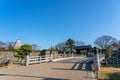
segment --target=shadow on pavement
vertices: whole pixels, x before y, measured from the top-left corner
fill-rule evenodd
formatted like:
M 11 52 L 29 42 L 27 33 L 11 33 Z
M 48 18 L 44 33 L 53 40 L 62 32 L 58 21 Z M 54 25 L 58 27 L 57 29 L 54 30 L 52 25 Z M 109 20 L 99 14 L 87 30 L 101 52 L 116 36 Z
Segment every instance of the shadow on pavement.
M 78 68 L 80 68 L 86 60 L 81 60 L 81 61 L 76 63 L 72 66 L 71 70 L 75 70 L 75 68 L 79 63 L 79 67 Z M 77 70 L 78 70 L 79 69 L 77 69 Z
M 69 79 L 65 79 L 53 78 L 46 78 L 42 80 L 71 80 Z
M 85 60 L 81 60 L 80 62 L 76 62 L 71 68 L 72 69 L 66 68 L 53 68 L 51 69 L 62 70 L 77 70 L 88 71 L 92 71 L 92 67 L 93 61 L 92 61 L 89 59 Z M 78 65 L 80 66 L 77 66 Z M 83 65 L 84 65 L 84 66 L 83 67 Z M 77 68 L 76 69 L 76 67 L 77 67 Z
M 77 69 L 77 70 L 88 71 L 92 71 L 92 67 L 93 61 L 92 62 L 89 58 L 88 60 L 85 60 L 78 63 L 79 65 Z M 71 69 L 74 70 L 73 66 Z M 75 66 L 77 64 L 74 64 L 74 68 Z
M 64 68 L 53 68 L 51 69 L 60 70 L 70 70 L 72 69 Z
M 92 65 L 93 61 L 88 61 L 90 62 L 86 63 L 85 70 L 90 71 L 92 71 Z
M 14 76 L 21 77 L 25 77 L 38 78 L 43 78 L 43 80 L 68 80 L 70 79 L 65 79 L 55 78 L 51 78 L 45 77 L 35 76 L 25 75 L 21 75 L 9 74 L 0 74 L 0 76 Z
M 55 62 L 56 63 L 78 63 L 82 61 L 87 60 L 89 58 L 82 59 L 84 58 L 74 58 L 76 59 L 71 59 L 63 60 Z

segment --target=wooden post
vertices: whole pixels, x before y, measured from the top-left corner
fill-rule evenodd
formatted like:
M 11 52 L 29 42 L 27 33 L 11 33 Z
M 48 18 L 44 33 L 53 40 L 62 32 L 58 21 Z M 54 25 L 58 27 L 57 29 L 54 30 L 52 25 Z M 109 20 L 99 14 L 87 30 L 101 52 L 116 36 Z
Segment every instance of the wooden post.
M 29 64 L 29 55 L 26 55 L 25 64 L 27 67 Z

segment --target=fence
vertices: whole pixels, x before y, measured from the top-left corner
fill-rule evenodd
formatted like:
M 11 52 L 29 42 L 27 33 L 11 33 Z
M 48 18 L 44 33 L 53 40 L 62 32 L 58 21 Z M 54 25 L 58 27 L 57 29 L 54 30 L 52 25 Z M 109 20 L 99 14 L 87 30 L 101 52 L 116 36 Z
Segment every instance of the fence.
M 74 57 L 78 57 L 82 55 L 70 55 L 58 54 L 54 54 L 56 55 L 50 54 L 52 55 L 48 55 L 38 56 L 28 56 L 27 54 L 26 59 L 26 66 L 30 64 L 39 63 L 52 61 L 56 61 L 59 60 L 70 57 L 70 58 Z
M 39 63 L 49 61 L 51 60 L 51 56 L 49 55 L 46 55 L 42 56 L 33 56 L 29 57 L 29 64 L 35 63 Z

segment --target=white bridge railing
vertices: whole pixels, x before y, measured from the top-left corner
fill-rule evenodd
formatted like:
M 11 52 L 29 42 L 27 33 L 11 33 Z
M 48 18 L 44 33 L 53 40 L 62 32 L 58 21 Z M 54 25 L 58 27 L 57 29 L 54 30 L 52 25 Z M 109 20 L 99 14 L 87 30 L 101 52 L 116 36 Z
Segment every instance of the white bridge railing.
M 96 73 L 97 79 L 99 74 L 101 63 L 99 62 L 101 62 L 106 58 L 104 57 L 106 56 L 97 54 L 93 56 L 93 62 Z
M 81 57 L 83 55 L 68 55 L 58 54 L 54 54 L 56 55 L 50 54 L 52 55 L 48 55 L 38 56 L 31 56 L 27 55 L 26 58 L 26 66 L 30 64 L 39 63 L 53 61 L 55 61 L 66 58 L 70 57 L 68 58 L 77 57 Z
M 47 56 L 33 56 L 29 57 L 29 64 L 34 63 L 39 63 L 44 62 L 52 60 L 51 59 L 50 55 L 45 55 Z

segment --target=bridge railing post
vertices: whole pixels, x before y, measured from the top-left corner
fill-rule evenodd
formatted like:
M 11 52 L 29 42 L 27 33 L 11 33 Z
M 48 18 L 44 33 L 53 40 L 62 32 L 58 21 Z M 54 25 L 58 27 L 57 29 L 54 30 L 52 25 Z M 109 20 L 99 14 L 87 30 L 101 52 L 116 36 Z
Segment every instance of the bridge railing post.
M 41 65 L 41 56 L 39 57 L 40 63 Z
M 99 54 L 96 55 L 97 59 L 97 66 L 99 72 L 100 70 L 100 61 Z
M 26 55 L 25 61 L 25 65 L 28 66 L 29 64 L 29 55 Z
M 97 79 L 98 79 L 100 68 L 100 63 L 99 54 L 95 54 L 93 58 L 94 67 L 96 74 Z
M 52 62 L 53 56 L 53 54 L 50 55 L 50 59 Z

